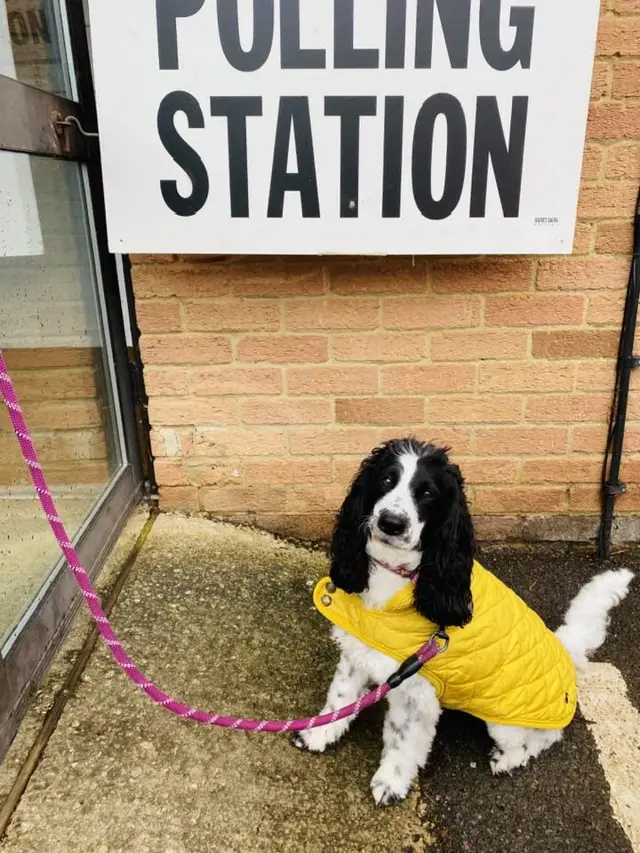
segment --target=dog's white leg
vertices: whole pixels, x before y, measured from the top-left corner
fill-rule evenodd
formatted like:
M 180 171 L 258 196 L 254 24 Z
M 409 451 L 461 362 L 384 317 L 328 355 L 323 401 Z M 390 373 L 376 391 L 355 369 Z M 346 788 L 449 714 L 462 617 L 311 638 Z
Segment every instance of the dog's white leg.
M 491 754 L 490 763 L 492 772 L 495 776 L 504 773 L 511 774 L 514 769 L 526 766 L 531 759 L 536 757 L 562 738 L 564 730 L 545 730 L 494 724 L 488 724 L 488 732 L 496 744 Z
M 367 683 L 367 677 L 366 672 L 359 668 L 343 653 L 341 657 L 329 689 L 325 705 L 321 713 L 329 713 L 354 702 L 362 695 Z M 294 745 L 302 749 L 308 749 L 314 752 L 323 752 L 327 746 L 337 742 L 346 732 L 354 718 L 349 717 L 323 727 L 297 733 L 293 739 Z
M 426 764 L 435 735 L 441 708 L 432 685 L 423 677 L 416 675 L 388 694 L 389 709 L 385 718 L 383 734 L 384 746 L 380 765 L 371 782 L 371 790 L 377 805 L 391 805 L 406 797 L 420 768 Z

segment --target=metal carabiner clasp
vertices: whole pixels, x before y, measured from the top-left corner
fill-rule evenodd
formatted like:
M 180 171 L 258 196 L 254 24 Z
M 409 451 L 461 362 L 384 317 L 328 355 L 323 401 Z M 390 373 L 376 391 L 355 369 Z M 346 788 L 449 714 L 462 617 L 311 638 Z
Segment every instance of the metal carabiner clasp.
M 445 652 L 448 648 L 450 643 L 450 639 L 448 634 L 444 629 L 440 629 L 434 632 L 430 638 L 430 642 L 437 642 L 439 639 L 442 643 L 442 645 L 438 645 L 438 650 L 439 654 Z

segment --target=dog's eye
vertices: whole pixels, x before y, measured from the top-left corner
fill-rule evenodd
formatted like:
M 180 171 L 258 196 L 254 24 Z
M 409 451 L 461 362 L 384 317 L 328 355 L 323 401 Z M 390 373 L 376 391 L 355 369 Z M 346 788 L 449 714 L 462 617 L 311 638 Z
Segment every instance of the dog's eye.
M 427 487 L 426 487 L 422 489 L 420 494 L 420 498 L 428 498 L 432 496 L 432 491 Z
M 382 483 L 383 487 L 388 488 L 392 487 L 393 483 L 393 479 L 391 476 L 387 475 L 382 478 Z

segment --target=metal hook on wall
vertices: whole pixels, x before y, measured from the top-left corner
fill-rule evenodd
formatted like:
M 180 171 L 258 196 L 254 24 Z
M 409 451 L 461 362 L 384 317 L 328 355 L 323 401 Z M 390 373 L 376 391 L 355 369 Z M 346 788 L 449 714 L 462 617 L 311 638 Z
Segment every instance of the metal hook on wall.
M 59 113 L 53 116 L 53 123 L 56 128 L 75 126 L 78 131 L 86 138 L 99 138 L 99 134 L 96 132 L 89 132 L 85 130 L 77 117 L 70 115 L 63 119 Z M 64 131 L 60 129 L 59 133 L 61 136 Z
M 71 148 L 69 136 L 69 128 L 74 127 L 86 139 L 93 138 L 98 139 L 100 135 L 96 132 L 90 132 L 85 130 L 77 116 L 69 115 L 63 118 L 61 113 L 55 111 L 51 116 L 51 123 L 57 135 L 62 141 L 63 148 L 67 154 Z

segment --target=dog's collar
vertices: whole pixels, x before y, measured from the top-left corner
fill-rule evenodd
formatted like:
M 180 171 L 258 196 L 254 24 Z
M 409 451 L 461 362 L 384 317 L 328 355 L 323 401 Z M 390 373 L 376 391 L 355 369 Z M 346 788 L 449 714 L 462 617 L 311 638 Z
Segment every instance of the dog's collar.
M 385 569 L 398 576 L 415 582 L 418 574 L 418 569 L 411 569 L 408 565 L 393 566 L 385 562 L 375 558 L 373 561 L 376 565 Z

